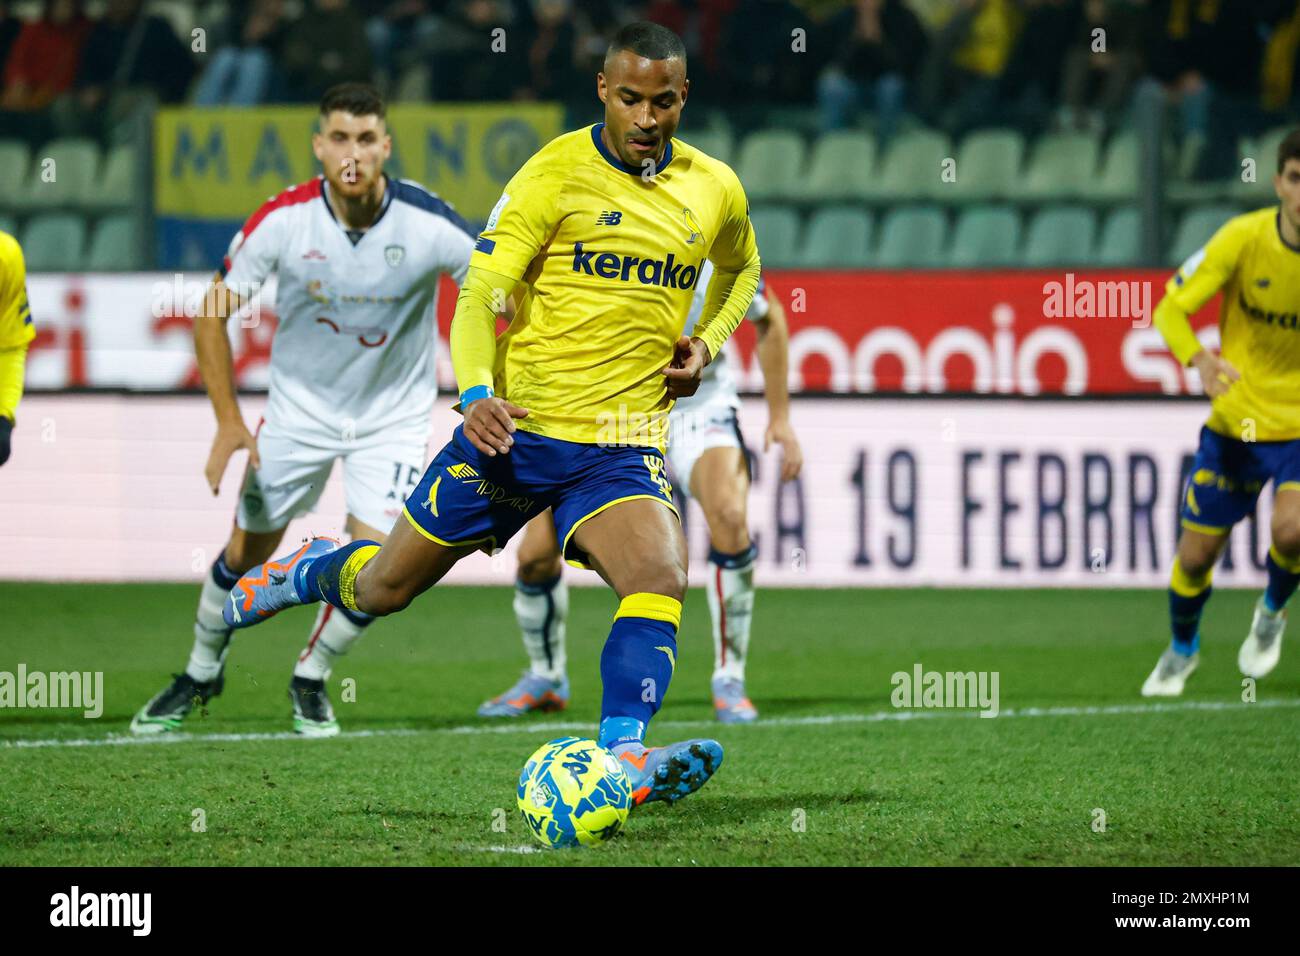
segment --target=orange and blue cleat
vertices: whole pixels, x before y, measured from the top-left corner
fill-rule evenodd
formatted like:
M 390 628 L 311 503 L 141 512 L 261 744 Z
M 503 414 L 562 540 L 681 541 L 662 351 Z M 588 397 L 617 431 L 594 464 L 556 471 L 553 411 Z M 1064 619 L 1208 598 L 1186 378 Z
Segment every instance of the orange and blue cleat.
M 337 549 L 340 543 L 335 539 L 319 537 L 308 541 L 292 554 L 260 565 L 247 572 L 232 589 L 223 609 L 223 619 L 231 629 L 248 627 L 267 619 L 285 608 L 309 603 L 304 597 L 303 577 L 313 560 Z
M 655 800 L 674 802 L 700 789 L 720 767 L 723 759 L 722 744 L 710 739 L 694 739 L 649 749 L 635 745 L 625 748 L 618 755 L 630 779 L 634 808 Z
M 550 712 L 563 710 L 567 706 L 570 694 L 567 676 L 554 680 L 527 670 L 515 684 L 503 693 L 482 704 L 476 713 L 483 717 L 516 717 L 531 712 Z

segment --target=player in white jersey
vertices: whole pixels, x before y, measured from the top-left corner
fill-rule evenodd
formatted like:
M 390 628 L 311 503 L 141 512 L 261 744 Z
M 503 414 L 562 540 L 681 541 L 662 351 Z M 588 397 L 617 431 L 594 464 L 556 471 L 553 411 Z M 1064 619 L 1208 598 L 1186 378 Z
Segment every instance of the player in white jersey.
M 214 495 L 232 454 L 245 448 L 250 454 L 231 537 L 205 578 L 194 628 L 194 642 L 186 670 L 139 711 L 130 725 L 134 733 L 151 734 L 176 730 L 194 705 L 220 694 L 231 633 L 222 620 L 222 605 L 240 575 L 272 557 L 289 522 L 315 507 L 336 460 L 342 462 L 349 536 L 383 541 L 423 472 L 436 387 L 435 360 L 437 287 L 443 273 L 462 283 L 476 236 L 448 204 L 413 182 L 388 178 L 382 168 L 391 151 L 383 101 L 371 87 L 345 83 L 325 93 L 312 148 L 325 173 L 269 199 L 250 217 L 232 242 L 195 325 L 196 354 L 219 425 L 205 473 Z M 325 737 L 339 732 L 324 685 L 335 659 L 345 653 L 372 620 L 368 616 L 323 605 L 290 680 L 296 733 Z M 278 324 L 272 344 L 269 397 L 262 423 L 250 433 L 236 403 L 226 319 L 251 300 L 273 271 L 277 276 L 276 305 Z
M 704 370 L 697 393 L 677 401 L 670 413 L 667 460 L 674 484 L 699 502 L 709 527 L 711 543 L 707 587 L 715 652 L 712 694 L 717 719 L 726 723 L 753 722 L 758 714 L 745 692 L 745 670 L 754 598 L 753 573 L 756 551 L 749 536 L 746 508 L 750 481 L 749 462 L 738 424 L 739 395 L 731 363 L 725 350 Z M 518 716 L 527 712 L 562 710 L 569 700 L 565 647 L 568 594 L 553 520 L 549 510 L 529 522 L 519 547 L 514 609 L 531 665 L 513 687 L 479 707 L 480 716 Z M 790 423 L 787 385 L 788 331 L 784 309 L 762 278 L 745 318 L 755 323 L 769 415 L 764 451 L 774 442 L 782 447 L 781 481 L 794 480 L 801 470 L 802 452 Z M 703 308 L 713 265 L 705 261 L 683 334 L 690 336 Z

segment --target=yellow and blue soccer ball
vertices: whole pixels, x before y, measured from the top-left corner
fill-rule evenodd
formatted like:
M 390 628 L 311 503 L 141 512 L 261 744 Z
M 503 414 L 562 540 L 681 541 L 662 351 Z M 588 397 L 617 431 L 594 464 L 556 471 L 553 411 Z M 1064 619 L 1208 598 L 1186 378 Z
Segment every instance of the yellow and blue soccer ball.
M 610 751 L 599 746 L 596 741 L 569 736 L 548 741 L 529 758 L 520 775 L 517 792 L 518 806 L 531 832 L 544 844 L 551 847 L 590 846 L 609 840 L 622 829 L 632 806 L 631 783 L 620 760 Z

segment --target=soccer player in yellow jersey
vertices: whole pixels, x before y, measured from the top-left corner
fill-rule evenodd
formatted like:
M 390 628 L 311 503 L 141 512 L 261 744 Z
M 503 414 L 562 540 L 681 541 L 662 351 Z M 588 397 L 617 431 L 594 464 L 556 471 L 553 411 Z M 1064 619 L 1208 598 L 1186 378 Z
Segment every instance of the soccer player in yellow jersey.
M 21 248 L 13 236 L 0 231 L 0 466 L 7 462 L 11 452 L 11 436 L 16 420 L 16 410 L 22 397 L 26 351 L 35 334 L 25 287 L 25 266 Z
M 1242 674 L 1256 678 L 1266 676 L 1278 662 L 1287 604 L 1300 581 L 1300 213 L 1300 130 L 1293 131 L 1281 142 L 1274 183 L 1279 205 L 1232 218 L 1178 269 L 1155 313 L 1155 322 L 1179 362 L 1196 367 L 1212 404 L 1182 501 L 1180 537 L 1169 589 L 1172 641 L 1141 689 L 1144 696 L 1177 696 L 1198 663 L 1200 615 L 1211 591 L 1211 573 L 1235 524 L 1252 512 L 1263 485 L 1272 480 L 1274 493 L 1267 589 L 1256 605 L 1251 629 L 1237 657 Z M 1202 347 L 1189 325 L 1188 317 L 1221 291 L 1219 356 Z
M 478 240 L 453 318 L 450 344 L 465 418 L 407 501 L 406 515 L 383 545 L 315 539 L 291 555 L 251 570 L 233 588 L 224 613 L 229 627 L 247 627 L 288 606 L 326 601 L 337 607 L 379 616 L 402 609 L 468 554 L 502 545 L 536 515 L 551 507 L 562 552 L 569 564 L 596 570 L 621 599 L 600 662 L 604 693 L 598 741 L 620 757 L 632 781 L 634 803 L 678 799 L 701 787 L 722 763 L 722 747 L 714 740 L 691 740 L 647 750 L 645 728 L 660 706 L 675 669 L 676 637 L 686 585 L 686 546 L 663 462 L 666 424 L 675 399 L 694 393 L 702 373 L 749 308 L 759 283 L 760 261 L 743 189 L 728 166 L 673 138 L 689 90 L 683 42 L 665 27 L 639 21 L 619 30 L 596 79 L 606 121 L 559 137 L 537 152 L 508 183 Z M 681 335 L 704 261 L 715 269 L 702 315 L 689 338 Z M 494 334 L 495 315 L 518 287 L 516 316 L 498 342 Z

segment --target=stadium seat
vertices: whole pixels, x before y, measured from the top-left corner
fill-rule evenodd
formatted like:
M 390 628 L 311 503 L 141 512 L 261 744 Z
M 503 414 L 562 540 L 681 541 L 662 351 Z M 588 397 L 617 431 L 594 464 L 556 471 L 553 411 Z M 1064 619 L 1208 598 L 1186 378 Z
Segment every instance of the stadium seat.
M 140 265 L 137 255 L 138 247 L 135 222 L 130 214 L 119 214 L 106 217 L 100 221 L 94 231 L 87 256 L 85 267 L 88 271 L 107 272 L 129 271 L 139 269 Z
M 876 254 L 876 265 L 885 268 L 931 268 L 946 265 L 944 241 L 948 226 L 946 216 L 940 208 L 928 205 L 898 208 L 890 211 L 883 222 L 879 247 Z
M 874 137 L 864 132 L 841 130 L 820 135 L 813 148 L 807 176 L 799 183 L 798 194 L 807 200 L 820 201 L 860 198 L 869 194 L 871 178 L 875 170 L 876 144 Z
M 1095 200 L 1135 200 L 1138 195 L 1140 175 L 1141 149 L 1137 134 L 1133 132 L 1122 132 L 1115 135 L 1107 146 L 1099 175 L 1087 182 L 1082 194 Z
M 875 200 L 893 202 L 935 197 L 939 195 L 940 179 L 943 160 L 953 156 L 951 141 L 945 134 L 927 129 L 914 129 L 900 134 L 894 138 L 886 152 L 878 174 L 867 182 L 867 197 Z
M 1136 265 L 1141 259 L 1141 234 L 1140 215 L 1137 207 L 1123 206 L 1113 209 L 1107 216 L 1093 256 L 1096 264 L 1101 266 L 1126 267 Z
M 804 173 L 805 145 L 799 134 L 785 130 L 768 129 L 752 133 L 742 144 L 735 170 L 744 186 L 746 194 L 754 200 L 788 198 L 799 190 L 799 182 Z
M 1078 266 L 1091 264 L 1097 229 L 1096 215 L 1092 209 L 1080 206 L 1049 206 L 1037 211 L 1029 226 L 1022 256 L 1023 265 L 1033 267 Z
M 1016 210 L 1009 206 L 976 206 L 961 212 L 955 229 L 948 263 L 953 267 L 968 268 L 1010 266 L 1016 264 L 1020 247 L 1020 219 Z
M 79 270 L 82 266 L 83 253 L 86 242 L 86 225 L 81 216 L 65 213 L 48 213 L 32 217 L 27 223 L 20 240 L 29 272 L 41 272 Z
M 101 174 L 93 189 L 93 200 L 88 204 L 96 208 L 129 208 L 137 202 L 137 177 L 138 151 L 130 146 L 116 146 L 108 153 L 102 168 Z
M 1024 152 L 1024 138 L 1014 130 L 989 129 L 972 133 L 962 142 L 956 158 L 955 181 L 945 182 L 941 181 L 934 196 L 943 200 L 965 202 L 981 202 L 1014 197 L 1022 181 L 1021 170 Z
M 693 130 L 684 138 L 685 142 L 717 160 L 730 164 L 733 153 L 733 142 L 730 130 L 724 127 L 708 127 L 698 130 Z
M 16 238 L 18 234 L 18 221 L 13 217 L 8 215 L 0 214 L 0 232 L 4 232 Z
M 1081 195 L 1097 173 L 1100 144 L 1096 137 L 1083 133 L 1046 134 L 1035 141 L 1026 169 L 1023 184 L 1015 189 L 1015 198 L 1050 199 L 1072 198 Z
M 50 142 L 35 152 L 27 180 L 24 184 L 24 205 L 33 209 L 49 209 L 81 206 L 93 201 L 100 164 L 99 146 L 92 140 L 84 138 L 65 138 Z
M 0 175 L 0 208 L 12 209 L 21 207 L 26 189 L 30 160 L 30 149 L 24 142 L 16 140 L 0 140 L 0 169 L 4 169 L 4 175 Z
M 1242 142 L 1241 159 L 1250 158 L 1255 160 L 1255 182 L 1242 182 L 1240 170 L 1232 182 L 1227 195 L 1231 200 L 1255 207 L 1276 203 L 1272 182 L 1277 169 L 1276 160 L 1277 152 L 1281 142 L 1290 131 L 1291 127 L 1279 127 L 1266 132 L 1253 141 Z
M 764 265 L 780 268 L 797 266 L 799 262 L 799 216 L 792 208 L 776 206 L 754 208 L 751 219 Z
M 872 221 L 870 214 L 861 208 L 823 207 L 814 213 L 807 224 L 802 245 L 801 265 L 811 268 L 860 268 L 870 265 L 870 248 Z
M 1169 266 L 1178 266 L 1207 242 L 1219 228 L 1230 218 L 1239 214 L 1242 210 L 1238 207 L 1219 204 L 1192 207 L 1185 211 L 1175 232 L 1173 240 L 1169 247 L 1166 261 Z

